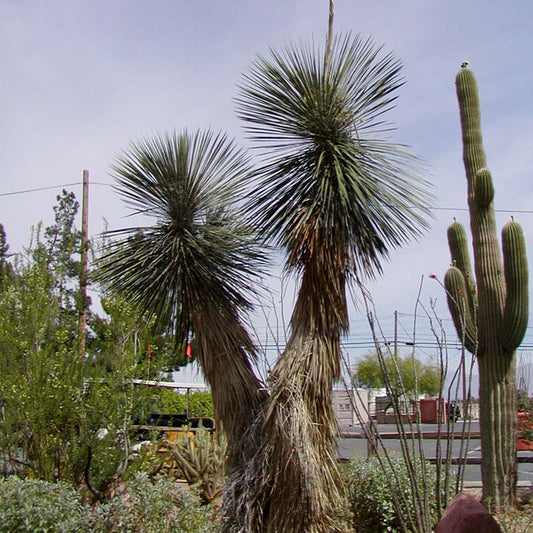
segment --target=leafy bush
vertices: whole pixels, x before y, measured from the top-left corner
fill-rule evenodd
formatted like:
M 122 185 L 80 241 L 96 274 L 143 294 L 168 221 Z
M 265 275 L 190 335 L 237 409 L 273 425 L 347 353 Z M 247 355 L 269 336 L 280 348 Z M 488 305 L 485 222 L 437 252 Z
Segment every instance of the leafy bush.
M 166 389 L 156 389 L 152 394 L 152 400 L 154 403 L 153 410 L 163 413 L 172 413 L 176 414 L 186 412 L 187 408 L 187 395 Z M 189 415 L 195 417 L 214 417 L 214 411 L 212 397 L 209 392 L 199 391 L 194 391 L 189 394 Z
M 212 393 L 199 391 L 191 393 L 189 398 L 190 412 L 191 416 L 200 417 L 214 417 L 214 411 L 213 402 L 211 394 Z
M 43 481 L 31 479 L 23 480 L 13 476 L 0 481 L 0 531 L 15 533 L 46 533 L 50 532 L 59 533 L 77 533 L 81 531 L 90 531 L 88 516 L 85 508 L 81 503 L 75 490 L 63 483 L 54 484 Z
M 353 528 L 360 533 L 400 532 L 406 530 L 402 526 L 402 519 L 409 525 L 409 517 L 415 517 L 415 505 L 408 470 L 403 457 L 396 453 L 389 453 L 390 465 L 384 457 L 381 464 L 376 456 L 367 459 L 360 457 L 353 458 L 347 469 L 347 496 L 353 519 Z M 417 461 L 416 466 L 417 483 L 427 499 L 429 509 L 433 522 L 437 522 L 436 488 L 437 470 L 434 465 Z
M 147 474 L 139 473 L 108 503 L 96 507 L 93 513 L 93 520 L 91 532 L 98 533 L 116 532 L 133 533 L 165 533 L 169 532 L 184 533 L 214 533 L 218 528 L 214 510 L 208 506 L 202 506 L 196 494 L 180 487 L 169 479 L 161 478 L 151 482 Z
M 532 410 L 533 406 L 533 396 L 531 399 L 528 395 L 528 391 L 524 389 L 517 389 L 517 410 L 519 411 L 526 412 Z
M 109 502 L 93 506 L 84 506 L 75 490 L 62 483 L 53 484 L 48 482 L 29 479 L 22 480 L 14 476 L 0 481 L 0 530 L 12 533 L 144 533 L 213 533 L 218 530 L 218 521 L 214 510 L 209 506 L 202 506 L 196 493 L 184 489 L 167 479 L 159 479 L 152 482 L 146 474 L 139 473 L 121 488 Z

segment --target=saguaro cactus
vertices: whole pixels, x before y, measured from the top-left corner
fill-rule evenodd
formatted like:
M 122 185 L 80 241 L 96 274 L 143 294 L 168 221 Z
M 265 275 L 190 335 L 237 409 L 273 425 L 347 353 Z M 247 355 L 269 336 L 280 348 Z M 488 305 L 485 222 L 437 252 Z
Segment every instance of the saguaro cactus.
M 520 225 L 512 219 L 502 230 L 503 263 L 498 240 L 493 204 L 494 187 L 491 175 L 487 167 L 482 141 L 478 88 L 473 74 L 464 63 L 456 78 L 456 87 L 460 110 L 463 144 L 463 156 L 468 187 L 468 200 L 474 257 L 474 274 L 471 270 L 465 228 L 455 221 L 448 230 L 448 239 L 453 265 L 445 275 L 445 285 L 448 295 L 448 304 L 458 333 L 466 348 L 477 357 L 480 382 L 480 418 L 482 462 L 483 500 L 499 509 L 515 502 L 517 474 L 516 451 L 516 396 L 515 351 L 525 335 L 528 319 L 528 272 L 524 238 Z

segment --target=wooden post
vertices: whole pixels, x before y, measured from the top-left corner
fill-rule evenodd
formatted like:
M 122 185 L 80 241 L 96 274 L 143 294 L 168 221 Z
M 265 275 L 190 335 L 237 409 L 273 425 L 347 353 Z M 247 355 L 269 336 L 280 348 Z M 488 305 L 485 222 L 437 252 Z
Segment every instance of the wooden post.
M 398 353 L 398 311 L 394 311 L 394 356 L 395 360 Z
M 367 457 L 373 456 L 377 454 L 377 429 L 373 421 L 369 420 L 367 423 L 367 429 L 366 433 L 367 443 Z
M 81 254 L 80 287 L 80 304 L 79 327 L 79 354 L 80 358 L 85 358 L 86 342 L 86 325 L 87 303 L 88 267 L 88 212 L 89 190 L 89 171 L 84 169 L 83 174 L 82 210 L 82 231 Z

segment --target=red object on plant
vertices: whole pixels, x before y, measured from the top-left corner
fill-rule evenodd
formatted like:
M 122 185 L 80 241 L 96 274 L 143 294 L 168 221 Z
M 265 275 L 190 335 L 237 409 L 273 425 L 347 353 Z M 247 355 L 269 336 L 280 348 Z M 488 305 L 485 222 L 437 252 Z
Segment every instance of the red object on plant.
M 190 344 L 187 344 L 186 351 L 186 357 L 190 359 L 192 356 L 191 352 L 191 348 Z
M 147 347 L 147 351 L 148 359 L 151 359 L 152 357 L 151 348 L 152 348 L 151 344 L 148 344 Z
M 429 274 L 429 278 L 434 279 L 435 279 L 438 277 L 434 274 Z

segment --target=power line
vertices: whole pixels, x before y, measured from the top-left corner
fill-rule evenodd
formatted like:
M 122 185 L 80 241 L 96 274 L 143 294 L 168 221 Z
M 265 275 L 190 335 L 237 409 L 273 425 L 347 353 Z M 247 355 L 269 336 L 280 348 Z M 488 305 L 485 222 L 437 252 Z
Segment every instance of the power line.
M 443 345 L 436 342 L 424 341 L 420 342 L 398 341 L 399 348 L 403 348 L 407 347 L 412 348 L 417 348 L 421 350 L 433 348 L 442 348 Z M 355 342 L 341 342 L 341 347 L 346 350 L 355 349 L 372 349 L 376 347 L 375 339 L 368 339 Z M 259 348 L 265 351 L 278 351 L 283 349 L 284 343 L 276 344 L 278 343 L 267 342 L 267 343 L 258 343 Z M 447 341 L 446 345 L 448 349 L 462 350 L 463 348 L 460 342 Z M 529 351 L 533 350 L 533 345 L 531 342 L 527 342 L 520 345 L 517 349 L 518 352 L 525 351 Z M 382 341 L 381 345 L 385 345 Z M 391 342 L 386 344 L 393 344 Z
M 4 196 L 8 196 L 24 194 L 54 189 L 66 187 L 71 186 L 80 186 L 83 184 L 80 182 L 73 182 L 69 183 L 51 186 L 42 187 L 22 190 L 4 193 L 0 193 L 0 197 Z M 91 185 L 95 185 L 114 186 L 109 183 L 99 182 L 91 182 Z
M 23 194 L 53 189 L 61 187 L 71 186 L 81 184 L 78 182 L 74 182 L 76 183 L 69 183 L 61 185 L 50 186 L 23 190 L 5 193 L 0 193 L 0 196 L 7 196 Z
M 533 214 L 533 210 L 507 209 L 492 209 L 496 213 L 512 213 L 529 214 Z M 434 207 L 433 210 L 452 211 L 469 211 L 469 208 L 447 207 Z
M 49 186 L 22 190 L 4 193 L 0 193 L 0 197 L 24 194 L 36 192 L 70 186 L 82 185 L 81 181 L 59 185 Z M 494 209 L 494 212 L 499 213 L 510 213 L 533 214 L 533 210 L 527 209 Z M 451 211 L 469 211 L 469 208 L 459 207 L 433 207 L 432 210 Z M 96 182 L 92 181 L 90 185 L 99 185 L 113 187 L 114 184 L 102 182 Z

